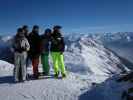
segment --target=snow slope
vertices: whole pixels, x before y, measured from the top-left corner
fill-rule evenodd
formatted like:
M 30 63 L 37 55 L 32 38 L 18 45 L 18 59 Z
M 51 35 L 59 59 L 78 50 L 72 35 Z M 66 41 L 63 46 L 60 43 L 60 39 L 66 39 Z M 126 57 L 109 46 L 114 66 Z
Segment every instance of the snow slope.
M 104 33 L 94 34 L 90 34 L 90 38 L 91 36 L 92 38 L 100 41 L 101 42 L 107 47 L 115 52 L 120 56 L 128 60 L 133 63 L 133 57 L 132 53 L 133 49 L 133 32 L 119 32 L 115 33 Z
M 102 85 L 106 87 L 99 88 L 101 89 L 97 88 L 96 89 L 93 94 L 89 94 L 92 100 L 97 100 L 96 96 L 97 97 L 101 100 L 112 100 L 108 98 L 110 98 L 114 95 L 114 98 L 119 98 L 119 94 L 107 94 L 107 91 L 113 91 L 114 85 L 110 88 L 110 85 L 106 85 L 107 84 L 109 84 L 107 80 L 113 80 L 109 78 L 114 75 L 118 74 L 126 70 L 128 70 L 125 66 L 120 60 L 117 56 L 103 46 L 103 45 L 99 44 L 95 41 L 87 37 L 83 36 L 78 39 L 74 40 L 67 38 L 66 37 L 67 46 L 66 44 L 65 60 L 67 71 L 68 69 L 67 75 L 68 75 L 66 79 L 55 79 L 53 78 L 53 74 L 52 65 L 51 68 L 51 76 L 47 77 L 44 77 L 44 79 L 36 80 L 31 80 L 24 82 L 26 83 L 21 83 L 15 84 L 13 81 L 13 76 L 12 78 L 13 72 L 13 65 L 10 64 L 4 61 L 0 61 L 0 100 L 52 100 L 85 100 L 81 97 L 83 96 L 87 100 L 88 100 L 88 96 L 87 98 L 83 95 L 88 91 L 92 92 L 91 91 L 96 88 L 93 86 L 97 86 L 97 84 L 100 84 L 100 86 L 104 83 L 105 85 Z M 28 73 L 31 73 L 32 69 L 30 66 L 28 69 Z M 104 92 L 99 98 L 99 93 L 102 91 L 103 92 L 104 90 L 105 94 Z M 41 64 L 40 66 L 40 71 L 41 69 Z M 118 99 L 113 99 L 116 100 L 120 100 Z
M 67 64 L 71 67 L 70 70 L 74 72 L 76 70 L 77 73 L 79 70 L 80 74 L 82 71 L 85 75 L 85 73 L 99 75 L 106 75 L 108 76 L 113 74 L 114 73 L 119 73 L 125 70 L 127 70 L 125 66 L 120 60 L 117 56 L 107 49 L 102 45 L 98 43 L 90 38 L 86 37 L 82 37 L 77 40 L 73 42 L 69 41 L 67 45 L 67 49 L 65 53 L 66 64 Z
M 12 76 L 12 71 L 14 67 L 15 66 L 7 62 L 0 60 L 0 76 L 2 76 L 11 74 Z
M 116 80 L 120 77 L 119 75 L 115 75 L 115 76 L 109 78 L 105 81 L 99 84 L 97 84 L 91 87 L 91 89 L 89 89 L 83 93 L 83 94 L 79 96 L 79 100 L 89 100 L 90 97 L 91 99 L 92 100 L 128 100 L 124 97 L 123 99 L 122 95 L 123 97 L 123 92 L 128 90 L 129 88 L 133 87 L 133 84 L 130 82 L 117 82 Z

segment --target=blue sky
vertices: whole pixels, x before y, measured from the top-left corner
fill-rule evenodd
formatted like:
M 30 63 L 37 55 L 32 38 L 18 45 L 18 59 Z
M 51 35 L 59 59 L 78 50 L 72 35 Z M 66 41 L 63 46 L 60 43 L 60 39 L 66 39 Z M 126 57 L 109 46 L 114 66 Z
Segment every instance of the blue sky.
M 3 34 L 15 34 L 17 28 L 25 24 L 29 25 L 31 27 L 35 24 L 40 25 L 42 32 L 45 28 L 50 27 L 50 28 L 54 25 L 58 24 L 64 26 L 63 31 L 66 33 L 80 32 L 84 33 L 95 32 L 108 32 L 129 31 L 133 31 L 133 0 L 0 0 L 0 35 Z

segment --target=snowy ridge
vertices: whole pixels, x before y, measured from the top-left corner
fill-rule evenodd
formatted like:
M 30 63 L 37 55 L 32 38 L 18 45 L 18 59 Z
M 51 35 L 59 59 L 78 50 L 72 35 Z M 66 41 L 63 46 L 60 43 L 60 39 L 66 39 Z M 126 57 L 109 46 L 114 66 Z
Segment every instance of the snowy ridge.
M 92 74 L 101 75 L 110 75 L 122 72 L 123 71 L 127 70 L 125 66 L 122 63 L 119 58 L 110 51 L 102 46 L 104 45 L 99 44 L 95 41 L 90 38 L 86 37 L 81 37 L 78 41 L 73 42 L 75 41 L 70 42 L 69 40 L 69 44 L 67 46 L 67 50 L 65 54 L 67 61 L 66 59 L 66 64 L 67 64 L 72 67 L 73 66 L 74 66 L 78 69 L 79 67 L 80 71 L 80 72 L 84 70 L 84 73 Z
M 4 42 L 6 42 L 12 39 L 12 36 L 5 36 L 4 38 L 3 36 L 1 40 Z
M 11 64 L 5 61 L 0 60 L 0 78 L 2 76 L 13 75 L 13 71 L 14 65 Z
M 15 66 L 7 62 L 0 60 L 0 70 L 3 71 L 1 70 L 6 71 L 8 71 L 13 69 L 14 67 Z

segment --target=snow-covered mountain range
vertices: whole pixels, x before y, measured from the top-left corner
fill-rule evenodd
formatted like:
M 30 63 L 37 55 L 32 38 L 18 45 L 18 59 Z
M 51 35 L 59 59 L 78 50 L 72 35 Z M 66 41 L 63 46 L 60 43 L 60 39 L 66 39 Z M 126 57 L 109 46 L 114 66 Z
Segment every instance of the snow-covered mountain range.
M 92 38 L 92 39 L 97 41 L 101 43 L 106 47 L 118 54 L 120 56 L 128 60 L 133 63 L 133 57 L 132 53 L 133 49 L 133 32 L 119 32 L 115 33 L 96 33 L 80 34 L 76 33 L 69 36 L 71 39 L 77 39 L 82 36 L 84 36 Z
M 133 63 L 133 53 L 132 55 L 133 47 L 133 32 L 120 32 L 116 33 L 106 33 L 101 35 L 99 39 L 104 45 L 115 52 L 120 56 L 125 58 L 131 62 Z M 99 36 L 95 37 L 93 38 L 98 38 Z
M 52 75 L 48 78 L 44 78 L 43 80 L 31 80 L 24 83 L 16 84 L 13 83 L 13 70 L 14 66 L 11 64 L 4 61 L 12 61 L 12 53 L 10 50 L 12 39 L 12 37 L 8 37 L 1 38 L 0 47 L 0 56 L 2 57 L 0 61 L 0 99 L 5 100 L 19 100 L 28 100 L 81 100 L 88 100 L 89 98 L 93 100 L 113 100 L 120 100 L 120 95 L 122 92 L 123 88 L 119 88 L 123 85 L 120 84 L 120 85 L 115 82 L 115 78 L 113 78 L 113 77 L 130 70 L 119 56 L 110 50 L 105 47 L 102 42 L 99 42 L 99 40 L 95 38 L 92 38 L 90 35 L 86 34 L 79 34 L 81 35 L 73 36 L 75 35 L 70 35 L 65 37 L 66 45 L 66 50 L 64 54 L 65 56 L 65 61 L 66 67 L 68 71 L 68 75 L 66 79 L 61 80 L 53 79 Z M 31 73 L 32 69 L 30 66 L 28 69 L 28 73 Z M 52 65 L 50 62 L 51 68 L 51 74 L 53 74 Z M 40 66 L 40 72 L 41 70 L 41 64 Z M 5 58 L 8 57 L 8 59 Z M 87 92 L 87 97 L 86 95 Z
M 133 32 L 119 32 L 115 33 L 89 33 L 89 37 L 93 38 L 94 39 L 100 40 L 104 42 L 118 42 L 119 41 L 120 42 L 121 40 L 121 43 L 128 42 L 132 42 L 133 40 Z

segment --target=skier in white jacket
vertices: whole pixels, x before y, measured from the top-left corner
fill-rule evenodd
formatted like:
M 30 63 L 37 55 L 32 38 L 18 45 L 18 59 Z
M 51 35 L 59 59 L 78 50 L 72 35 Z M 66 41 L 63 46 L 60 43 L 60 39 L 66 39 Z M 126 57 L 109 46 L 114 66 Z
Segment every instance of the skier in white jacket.
M 14 52 L 14 61 L 15 67 L 14 72 L 15 78 L 15 82 L 24 82 L 26 79 L 26 63 L 27 55 L 27 51 L 29 51 L 30 47 L 30 46 L 27 39 L 26 38 L 24 34 L 23 29 L 19 28 L 17 31 L 17 33 L 15 37 L 14 38 L 13 46 Z

